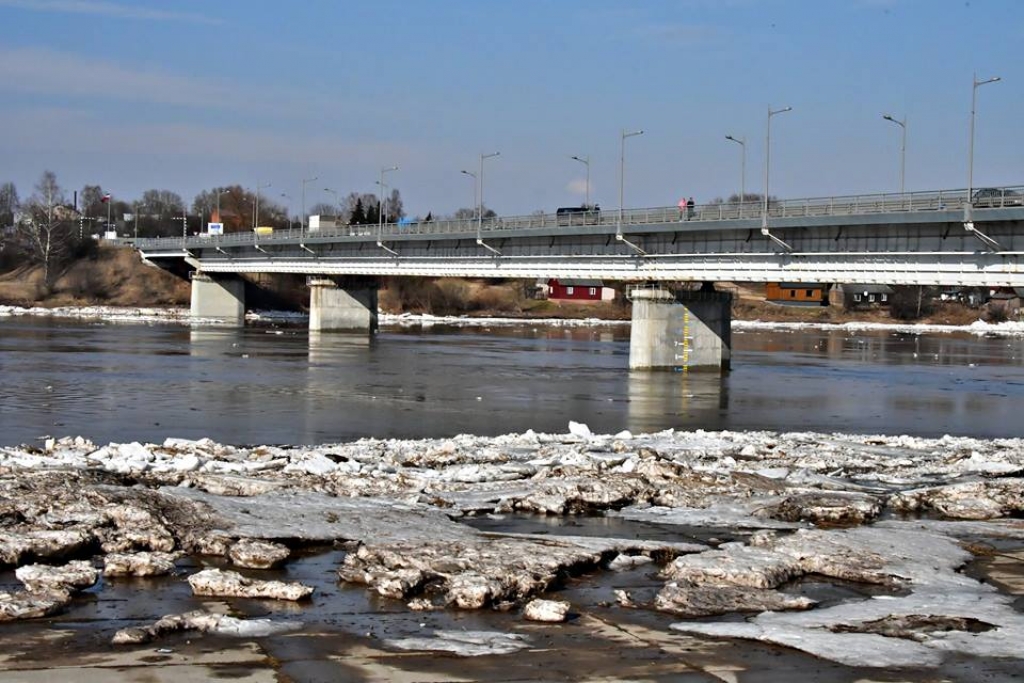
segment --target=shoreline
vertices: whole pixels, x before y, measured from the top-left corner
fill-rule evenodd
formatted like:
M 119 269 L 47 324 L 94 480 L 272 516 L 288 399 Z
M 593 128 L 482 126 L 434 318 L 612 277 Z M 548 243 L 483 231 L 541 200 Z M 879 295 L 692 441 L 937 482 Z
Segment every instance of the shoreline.
M 996 336 L 1015 337 L 1024 336 L 1024 322 L 987 323 L 981 319 L 965 325 L 956 325 L 925 323 L 886 323 L 862 321 L 850 321 L 841 323 L 749 320 L 732 319 L 732 331 L 737 332 L 775 330 L 782 331 L 812 330 L 858 332 L 887 332 L 903 334 L 967 334 L 977 336 Z M 218 325 L 216 320 L 192 321 L 189 316 L 189 309 L 182 307 L 128 307 L 106 306 L 58 307 L 53 308 L 0 305 L 0 319 L 16 317 L 44 317 L 117 322 L 168 323 L 205 326 Z M 381 326 L 408 327 L 428 327 L 438 325 L 469 327 L 482 327 L 536 325 L 559 327 L 612 327 L 629 325 L 631 321 L 590 318 L 558 318 L 437 316 L 429 314 L 382 314 L 378 315 Z M 309 319 L 307 314 L 285 311 L 253 311 L 246 314 L 246 321 L 272 323 L 301 323 Z

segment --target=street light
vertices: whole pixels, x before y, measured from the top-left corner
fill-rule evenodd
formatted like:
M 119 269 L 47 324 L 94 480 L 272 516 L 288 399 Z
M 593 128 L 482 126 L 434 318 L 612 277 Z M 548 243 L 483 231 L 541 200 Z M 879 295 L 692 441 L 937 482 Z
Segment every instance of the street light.
M 147 205 L 141 204 L 139 202 L 135 202 L 134 215 L 133 214 L 134 222 L 134 238 L 137 243 L 138 237 L 138 223 L 139 209 Z
M 382 236 L 384 205 L 384 190 L 385 186 L 384 181 L 384 177 L 385 173 L 399 170 L 398 166 L 382 168 L 380 172 L 380 179 L 378 183 L 380 186 L 380 197 L 381 197 L 378 208 L 378 240 L 380 240 Z
M 228 194 L 232 191 L 229 189 L 227 190 L 222 190 L 217 193 L 217 218 L 218 222 L 223 223 L 221 215 L 221 208 L 220 197 L 223 195 Z
M 986 84 L 1001 81 L 1000 77 L 994 77 L 978 82 L 976 72 L 973 76 L 972 101 L 971 107 L 970 126 L 969 149 L 968 191 L 967 204 L 973 206 L 973 166 L 974 144 L 976 98 L 977 88 Z
M 472 178 L 473 180 L 474 198 L 473 203 L 474 211 L 478 204 L 478 175 L 473 172 L 465 170 L 461 170 L 460 172 Z
M 293 198 L 288 194 L 281 192 L 280 196 L 288 201 L 289 205 Z M 289 232 L 292 228 L 292 222 L 290 216 L 288 217 L 289 225 Z M 301 229 L 301 222 L 300 224 L 300 231 Z
M 253 218 L 254 222 L 253 227 L 254 231 L 258 226 L 259 196 L 260 190 L 270 187 L 273 184 L 268 183 L 261 185 L 257 182 L 255 195 L 254 200 L 254 216 Z
M 625 158 L 625 142 L 627 138 L 642 135 L 645 131 L 639 130 L 628 132 L 622 128 L 620 143 L 620 180 L 619 205 L 617 233 L 621 239 L 622 222 L 623 218 L 624 196 L 624 180 Z
M 741 175 L 740 210 L 740 216 L 742 219 L 743 209 L 743 205 L 745 201 L 745 175 L 746 153 L 746 143 L 745 136 L 741 138 L 737 138 L 731 135 L 726 135 L 725 138 L 738 144 L 741 146 Z
M 496 157 L 501 153 L 497 151 L 495 152 L 486 154 L 482 153 L 480 156 L 480 166 L 478 180 L 479 187 L 478 202 L 478 207 L 477 239 L 481 240 L 482 222 L 482 210 L 484 203 L 484 167 L 483 163 L 485 159 Z
M 586 167 L 586 195 L 585 206 L 590 209 L 590 162 L 589 155 L 583 158 L 574 155 L 570 158 L 584 164 Z
M 301 204 L 302 210 L 302 219 L 300 225 L 300 234 L 305 231 L 307 218 L 306 219 L 305 202 L 305 187 L 308 182 L 316 181 L 319 177 L 315 177 L 307 179 L 302 179 L 301 184 L 302 188 L 302 200 Z
M 338 192 L 330 188 L 325 187 L 322 191 L 328 192 L 334 195 L 334 201 L 339 210 L 340 215 L 340 200 Z
M 882 118 L 895 124 L 900 126 L 902 130 L 901 139 L 901 153 L 900 176 L 900 193 L 904 195 L 905 185 L 905 163 L 906 141 L 907 128 L 906 125 L 907 119 L 905 114 L 903 120 L 899 120 L 888 114 L 883 114 Z
M 762 230 L 767 235 L 768 219 L 768 204 L 769 190 L 770 168 L 770 141 L 771 119 L 774 115 L 792 111 L 792 107 L 788 106 L 777 110 L 772 110 L 769 104 L 768 111 L 766 129 L 765 170 L 762 225 Z

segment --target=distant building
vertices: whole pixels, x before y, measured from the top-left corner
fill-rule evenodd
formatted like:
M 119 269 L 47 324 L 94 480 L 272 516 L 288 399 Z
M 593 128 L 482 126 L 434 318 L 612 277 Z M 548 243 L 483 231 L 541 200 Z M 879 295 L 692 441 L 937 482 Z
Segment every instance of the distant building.
M 985 304 L 987 308 L 992 309 L 1001 308 L 1006 314 L 1018 314 L 1022 307 L 1022 299 L 1024 299 L 1024 288 L 1003 287 L 989 288 L 986 299 Z
M 881 307 L 888 307 L 894 290 L 889 285 L 843 285 L 842 289 L 844 296 L 844 304 L 847 309 L 859 309 Z
M 550 279 L 539 286 L 549 299 L 556 300 L 589 301 L 611 301 L 615 299 L 615 289 L 605 286 L 601 280 L 566 280 Z
M 828 293 L 829 285 L 812 283 L 788 283 L 782 282 L 778 283 L 768 282 L 766 286 L 766 300 L 773 303 L 797 306 L 827 306 L 829 302 Z

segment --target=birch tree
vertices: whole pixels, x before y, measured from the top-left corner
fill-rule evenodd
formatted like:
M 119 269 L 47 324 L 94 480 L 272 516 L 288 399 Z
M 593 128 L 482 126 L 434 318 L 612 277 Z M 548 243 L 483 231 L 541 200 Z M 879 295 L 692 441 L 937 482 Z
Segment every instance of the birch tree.
M 72 211 L 65 206 L 65 198 L 54 173 L 46 170 L 35 187 L 35 192 L 26 203 L 21 219 L 16 226 L 16 232 L 22 245 L 30 259 L 42 266 L 44 287 L 48 290 L 52 287 L 55 271 L 70 250 L 74 236 L 71 218 Z

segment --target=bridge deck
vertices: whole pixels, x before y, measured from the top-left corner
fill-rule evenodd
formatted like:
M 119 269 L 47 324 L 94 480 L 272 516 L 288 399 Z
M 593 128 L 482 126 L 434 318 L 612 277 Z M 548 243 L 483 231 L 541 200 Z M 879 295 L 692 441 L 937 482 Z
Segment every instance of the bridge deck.
M 250 231 L 226 235 L 140 240 L 136 243 L 145 258 L 155 261 L 184 258 L 205 272 L 286 272 L 329 275 L 425 275 L 430 276 L 595 278 L 625 280 L 715 280 L 1024 286 L 1024 276 L 1019 261 L 1024 252 L 1024 191 L 1010 187 L 969 207 L 965 190 L 772 201 L 765 221 L 761 204 L 719 204 L 694 207 L 692 214 L 673 207 L 622 211 L 606 211 L 496 218 L 483 221 L 434 221 L 402 225 L 352 226 L 314 231 L 285 230 L 259 236 Z

